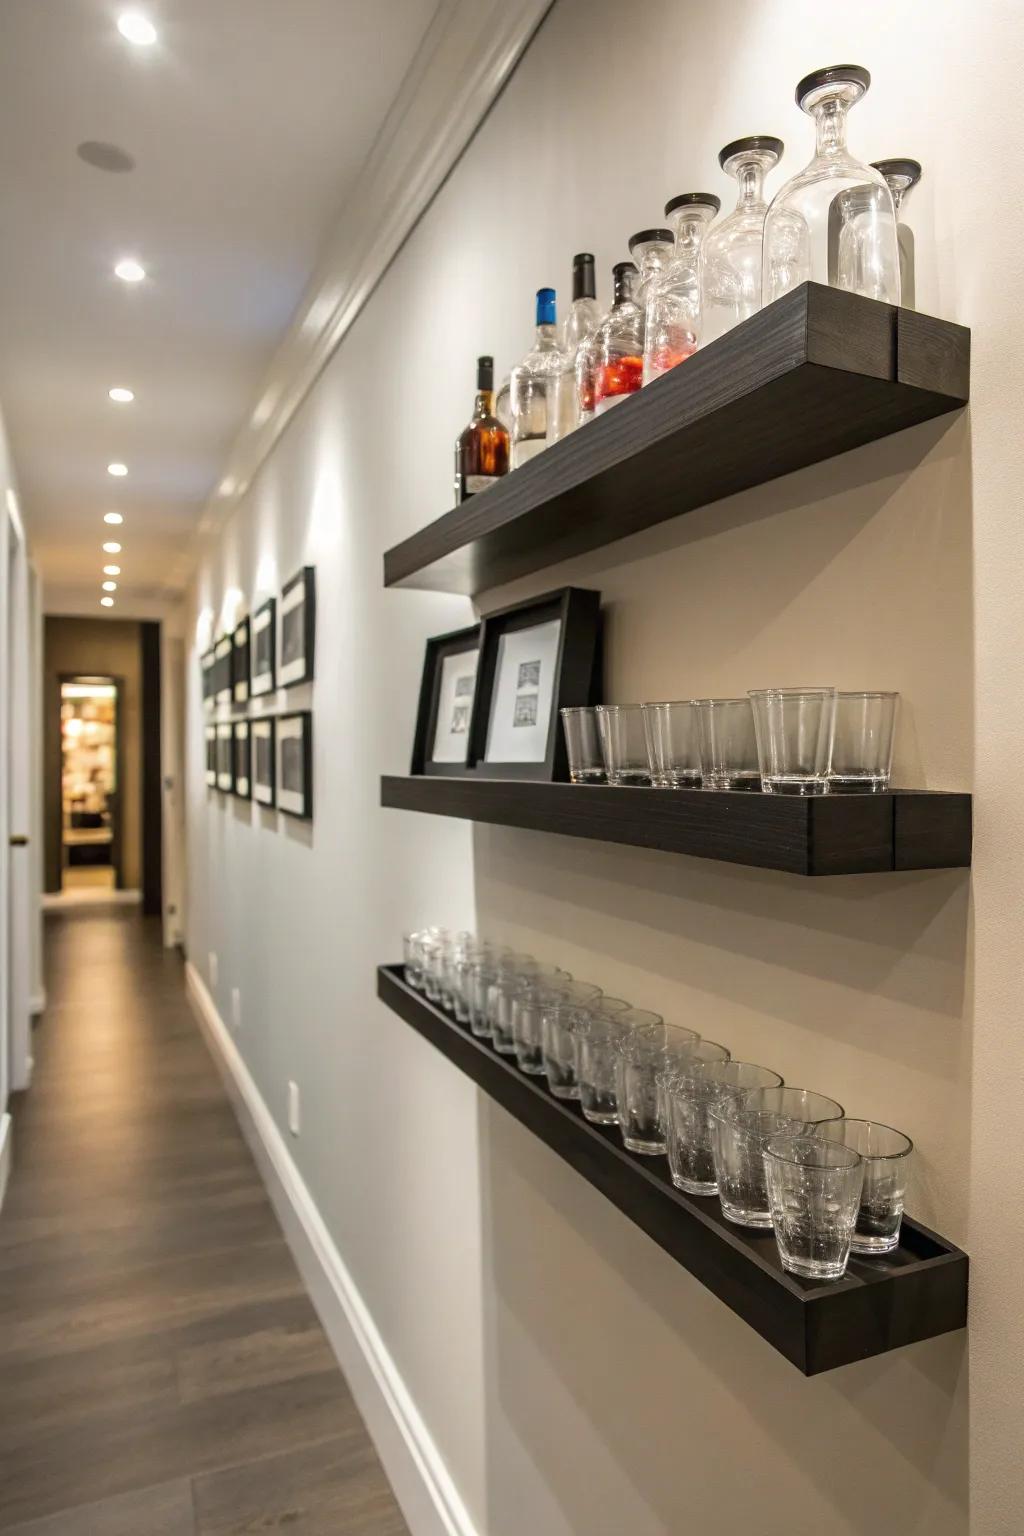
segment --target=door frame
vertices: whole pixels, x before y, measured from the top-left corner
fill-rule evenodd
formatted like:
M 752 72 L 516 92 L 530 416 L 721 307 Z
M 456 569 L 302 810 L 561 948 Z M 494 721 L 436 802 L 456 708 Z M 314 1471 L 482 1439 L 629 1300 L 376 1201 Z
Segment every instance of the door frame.
M 57 876 L 56 891 L 63 891 L 63 764 L 61 712 L 64 684 L 91 680 L 112 684 L 116 687 L 115 704 L 115 770 L 117 787 L 115 797 L 111 844 L 111 857 L 115 875 L 115 890 L 124 889 L 123 863 L 124 769 L 124 747 L 122 721 L 125 692 L 125 679 L 113 673 L 73 671 L 57 673 L 55 683 L 56 718 L 57 722 L 55 749 L 58 793 L 57 800 L 57 833 L 55 841 L 57 862 Z

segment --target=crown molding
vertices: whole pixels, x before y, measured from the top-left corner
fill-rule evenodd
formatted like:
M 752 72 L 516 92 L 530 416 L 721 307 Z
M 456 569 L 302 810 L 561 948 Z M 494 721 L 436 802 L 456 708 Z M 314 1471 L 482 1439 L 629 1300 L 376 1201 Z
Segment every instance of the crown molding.
M 169 585 L 182 586 L 204 543 L 218 534 L 397 253 L 476 132 L 554 0 L 442 0 L 329 239 L 309 286 L 264 378 L 255 405 L 233 443 L 216 491 L 208 500 L 185 558 L 187 565 L 168 573 Z

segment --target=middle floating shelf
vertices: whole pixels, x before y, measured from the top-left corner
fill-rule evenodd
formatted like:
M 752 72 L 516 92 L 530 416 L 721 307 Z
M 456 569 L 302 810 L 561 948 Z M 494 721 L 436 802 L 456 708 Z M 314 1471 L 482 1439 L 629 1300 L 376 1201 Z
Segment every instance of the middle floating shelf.
M 380 783 L 382 806 L 646 848 L 810 876 L 969 867 L 971 860 L 972 802 L 970 794 L 899 790 L 878 794 L 836 794 L 807 798 L 744 792 L 614 787 L 465 777 L 385 776 Z

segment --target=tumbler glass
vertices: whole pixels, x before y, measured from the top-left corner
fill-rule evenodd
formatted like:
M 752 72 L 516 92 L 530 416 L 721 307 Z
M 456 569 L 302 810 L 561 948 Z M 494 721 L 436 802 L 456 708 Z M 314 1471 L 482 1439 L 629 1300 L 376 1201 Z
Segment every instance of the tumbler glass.
M 469 1022 L 473 1034 L 482 1038 L 490 1038 L 492 1030 L 488 1008 L 491 990 L 497 979 L 499 967 L 512 953 L 507 947 L 485 943 L 478 948 L 471 961 L 468 988 L 470 1015 Z
M 544 1070 L 552 1093 L 563 1100 L 580 1098 L 576 1059 L 576 1027 L 583 1010 L 601 996 L 601 989 L 593 984 L 573 981 L 558 985 L 541 1010 L 541 1032 Z
M 540 975 L 541 965 L 531 956 L 513 952 L 502 957 L 488 993 L 487 1005 L 491 1039 L 496 1050 L 503 1055 L 515 1055 L 515 1043 L 513 1025 L 513 1010 L 516 995 L 524 982 Z
M 821 688 L 775 688 L 750 691 L 754 720 L 762 787 L 765 792 L 804 795 L 821 795 L 828 791 L 835 724 L 837 690 L 833 687 Z
M 598 705 L 595 711 L 608 784 L 617 786 L 650 785 L 651 777 L 643 720 L 642 705 Z
M 441 992 L 440 983 L 443 960 L 443 948 L 438 939 L 428 934 L 421 940 L 420 948 L 423 964 L 423 987 L 426 997 L 433 1002 L 440 1002 Z
M 641 706 L 652 784 L 661 787 L 684 787 L 699 788 L 701 784 L 701 768 L 697 702 L 691 701 L 648 703 Z
M 838 693 L 831 773 L 832 787 L 844 791 L 880 792 L 887 790 L 890 782 L 899 694 L 895 692 L 843 692 Z
M 587 1011 L 576 1028 L 576 1063 L 581 1109 L 586 1119 L 597 1124 L 615 1124 L 619 1120 L 616 1090 L 616 1066 L 620 1041 L 630 1028 L 627 1016 L 635 1011 L 627 1007 L 613 1012 L 604 1012 L 599 1003 Z
M 844 1118 L 816 1126 L 814 1134 L 831 1142 L 841 1143 L 859 1154 L 863 1163 L 864 1179 L 852 1242 L 852 1252 L 861 1255 L 876 1255 L 890 1252 L 898 1246 L 907 1180 L 913 1144 L 909 1137 L 896 1129 L 870 1121 Z
M 632 1151 L 646 1155 L 664 1155 L 666 1150 L 665 1131 L 661 1111 L 660 1077 L 672 1063 L 681 1063 L 701 1038 L 696 1032 L 660 1020 L 631 1029 L 620 1041 L 616 1081 L 619 1121 L 625 1146 Z
M 422 990 L 423 984 L 423 974 L 422 959 L 420 948 L 421 934 L 417 931 L 403 934 L 403 962 L 405 979 L 410 986 L 417 990 Z
M 818 1092 L 797 1087 L 774 1085 L 770 1086 L 760 1086 L 746 1093 L 741 1101 L 743 1109 L 780 1113 L 809 1125 L 815 1125 L 843 1118 L 845 1112 L 838 1102 Z
M 572 981 L 569 973 L 553 966 L 539 967 L 536 974 L 523 979 L 513 998 L 512 1013 L 512 1033 L 514 1050 L 520 1069 L 530 1075 L 543 1075 L 542 1020 L 544 1007 L 557 995 L 557 988 Z
M 585 707 L 561 708 L 560 713 L 565 737 L 571 783 L 596 784 L 606 782 L 606 773 L 598 733 L 594 708 Z
M 783 1269 L 808 1280 L 839 1279 L 846 1271 L 864 1178 L 864 1166 L 859 1154 L 848 1146 L 816 1136 L 771 1136 L 763 1155 L 772 1222 Z
M 698 712 L 702 782 L 705 789 L 720 790 L 760 790 L 761 780 L 752 710 L 749 699 L 723 698 L 695 700 Z
M 712 1106 L 709 1111 L 712 1124 L 714 1168 L 723 1215 L 737 1225 L 768 1228 L 772 1223 L 762 1154 L 773 1134 L 803 1135 L 822 1120 L 842 1117 L 842 1108 L 836 1102 L 807 1090 L 775 1086 L 755 1088 L 739 1100 L 727 1099 Z
M 778 1073 L 753 1064 L 730 1061 L 701 1061 L 694 1058 L 666 1087 L 666 1135 L 668 1156 L 673 1183 L 690 1193 L 707 1196 L 716 1195 L 718 1187 L 715 1174 L 710 1113 L 712 1106 L 729 1099 L 735 1100 L 756 1086 L 781 1086 L 782 1080 Z

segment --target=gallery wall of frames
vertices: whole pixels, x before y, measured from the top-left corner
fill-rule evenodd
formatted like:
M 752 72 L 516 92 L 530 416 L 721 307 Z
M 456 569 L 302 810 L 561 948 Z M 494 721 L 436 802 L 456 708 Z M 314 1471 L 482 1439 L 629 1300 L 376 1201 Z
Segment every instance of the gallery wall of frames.
M 286 584 L 278 597 L 268 597 L 228 633 L 221 634 L 201 657 L 202 695 L 207 721 L 205 728 L 205 781 L 208 789 L 307 821 L 313 818 L 313 726 L 311 709 L 285 710 L 274 713 L 238 713 L 284 689 L 314 681 L 315 625 L 315 568 L 306 565 Z

